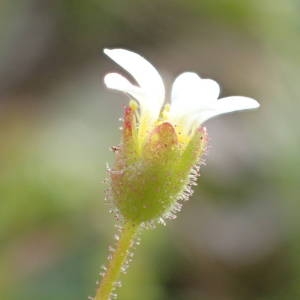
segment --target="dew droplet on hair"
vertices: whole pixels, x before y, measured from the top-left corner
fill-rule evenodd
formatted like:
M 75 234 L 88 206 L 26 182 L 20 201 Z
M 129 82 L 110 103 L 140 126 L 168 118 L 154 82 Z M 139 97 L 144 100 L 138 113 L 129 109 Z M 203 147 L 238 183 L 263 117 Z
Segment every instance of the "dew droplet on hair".
M 110 167 L 108 163 L 106 163 L 106 171 L 110 172 L 108 171 L 110 171 Z
M 122 175 L 124 172 L 124 170 L 116 170 L 110 169 L 110 171 L 109 172 L 113 175 Z
M 118 230 L 116 231 L 121 232 L 123 228 L 120 224 L 115 224 L 115 226 L 114 227 Z
M 117 299 L 117 294 L 115 293 L 111 293 L 110 298 L 113 300 L 113 299 Z
M 121 281 L 116 281 L 115 283 L 114 281 L 114 286 L 118 288 L 122 287 L 122 285 Z
M 110 262 L 111 261 L 113 257 L 110 253 L 107 258 Z
M 100 271 L 99 276 L 104 277 L 105 276 L 105 272 L 101 272 Z
M 161 217 L 160 219 L 159 217 L 158 223 L 163 225 L 166 226 L 166 224 L 165 220 Z

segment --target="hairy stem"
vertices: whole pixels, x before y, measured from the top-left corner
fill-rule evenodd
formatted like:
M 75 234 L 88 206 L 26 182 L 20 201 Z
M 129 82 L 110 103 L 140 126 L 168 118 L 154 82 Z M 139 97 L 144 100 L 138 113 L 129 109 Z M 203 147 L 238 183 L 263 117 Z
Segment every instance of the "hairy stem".
M 120 235 L 116 236 L 117 243 L 116 248 L 112 254 L 108 264 L 107 269 L 97 290 L 94 300 L 107 300 L 111 299 L 113 295 L 113 291 L 116 287 L 117 282 L 121 272 L 127 263 L 128 257 L 130 253 L 130 249 L 134 246 L 136 236 L 139 226 L 131 223 L 124 224 L 124 225 Z

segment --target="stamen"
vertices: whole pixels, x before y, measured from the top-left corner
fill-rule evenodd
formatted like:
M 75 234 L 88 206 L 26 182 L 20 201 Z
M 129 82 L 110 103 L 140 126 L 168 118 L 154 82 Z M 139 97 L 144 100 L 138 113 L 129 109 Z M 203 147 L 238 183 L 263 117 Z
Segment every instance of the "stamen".
M 136 101 L 132 100 L 130 100 L 129 104 L 130 108 L 134 111 L 138 110 L 139 105 L 138 104 Z

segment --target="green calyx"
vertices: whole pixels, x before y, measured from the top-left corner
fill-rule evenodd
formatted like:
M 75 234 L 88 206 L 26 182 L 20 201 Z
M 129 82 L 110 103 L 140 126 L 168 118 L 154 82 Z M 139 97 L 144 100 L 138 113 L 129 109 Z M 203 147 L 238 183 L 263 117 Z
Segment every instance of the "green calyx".
M 157 220 L 171 214 L 178 200 L 188 197 L 191 192 L 190 184 L 194 182 L 197 176 L 197 172 L 193 172 L 199 164 L 202 155 L 206 147 L 206 134 L 204 129 L 198 130 L 197 129 L 187 145 L 183 145 L 178 142 L 178 137 L 175 129 L 172 124 L 165 122 L 158 125 L 148 134 L 140 154 L 136 148 L 135 133 L 136 127 L 134 113 L 130 108 L 126 108 L 125 115 L 122 144 L 116 153 L 116 162 L 114 167 L 110 172 L 110 178 L 109 195 L 119 212 L 126 221 L 131 221 L 132 223 L 139 224 Z

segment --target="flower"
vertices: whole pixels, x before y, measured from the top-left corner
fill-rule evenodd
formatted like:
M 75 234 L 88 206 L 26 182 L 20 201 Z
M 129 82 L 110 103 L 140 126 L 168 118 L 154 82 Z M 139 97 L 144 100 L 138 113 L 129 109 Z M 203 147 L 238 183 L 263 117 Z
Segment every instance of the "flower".
M 116 148 L 116 163 L 110 173 L 110 185 L 108 194 L 117 208 L 119 214 L 125 219 L 139 224 L 172 216 L 180 209 L 181 205 L 178 200 L 187 199 L 192 192 L 191 186 L 195 183 L 198 175 L 201 158 L 206 148 L 206 130 L 201 125 L 209 119 L 218 115 L 243 110 L 258 108 L 260 103 L 251 98 L 240 96 L 235 96 L 218 99 L 220 91 L 218 83 L 211 79 L 203 79 L 194 72 L 184 72 L 175 79 L 172 87 L 170 103 L 165 103 L 165 88 L 161 77 L 156 69 L 144 58 L 138 54 L 124 49 L 104 49 L 104 53 L 132 76 L 138 85 L 133 84 L 123 76 L 117 73 L 110 73 L 105 76 L 104 83 L 108 88 L 123 92 L 133 98 L 125 110 L 122 142 L 120 146 Z
M 258 108 L 260 103 L 251 98 L 240 96 L 234 96 L 218 99 L 220 92 L 220 88 L 217 82 L 211 79 L 203 79 L 195 73 L 191 72 L 185 72 L 179 75 L 175 80 L 172 87 L 171 96 L 171 103 L 168 103 L 163 107 L 165 100 L 165 88 L 161 77 L 156 69 L 144 58 L 138 54 L 124 49 L 104 49 L 104 53 L 130 74 L 135 79 L 139 86 L 132 84 L 124 77 L 117 73 L 110 73 L 105 76 L 104 81 L 107 87 L 113 89 L 126 93 L 138 102 L 140 110 L 140 132 L 139 137 L 143 140 L 144 133 L 145 128 L 152 128 L 161 116 L 163 121 L 167 121 L 175 127 L 177 132 L 184 137 L 180 140 L 188 141 L 196 129 L 209 119 L 219 115 L 236 111 Z

